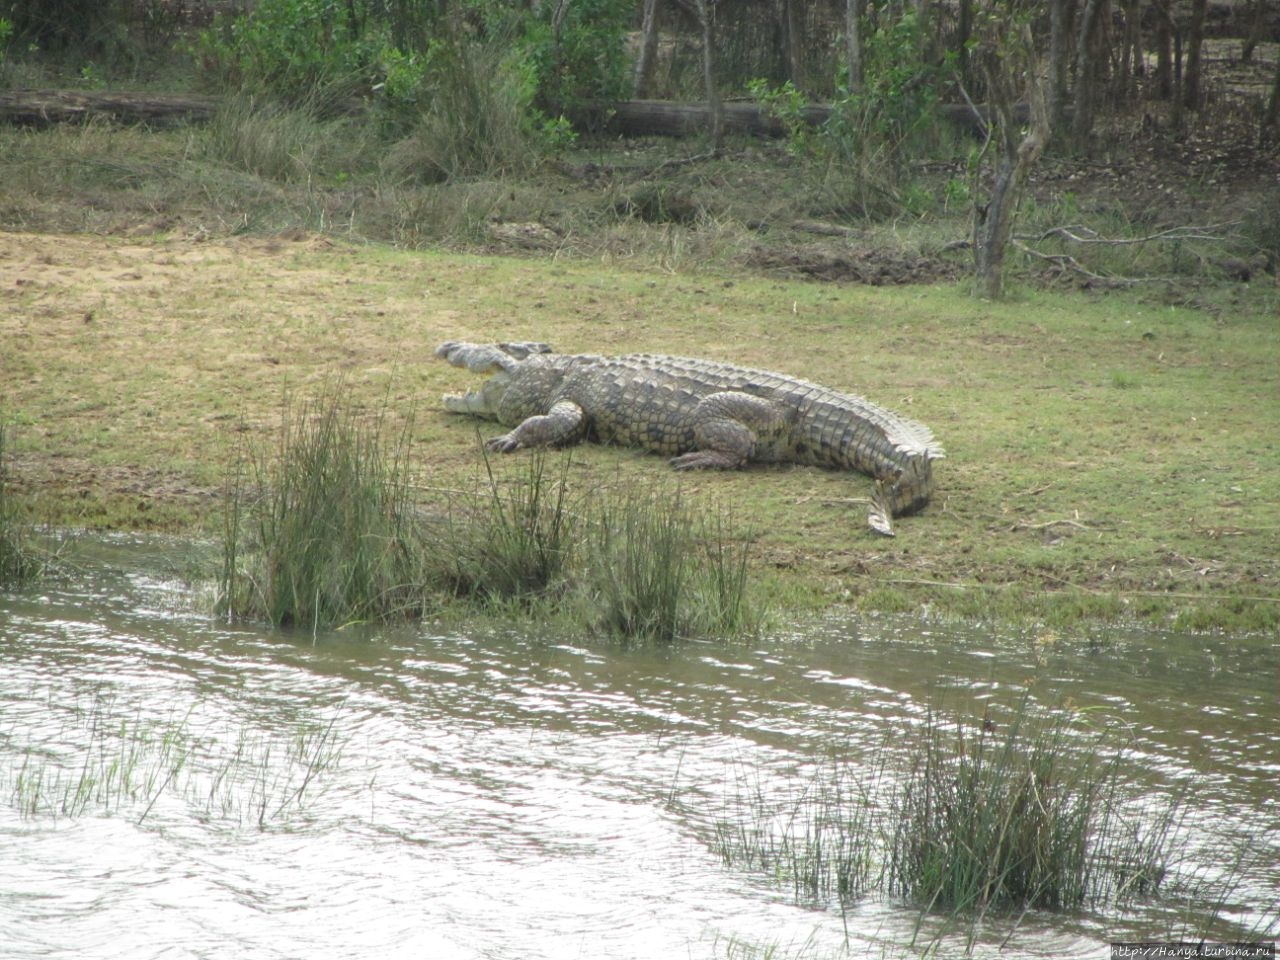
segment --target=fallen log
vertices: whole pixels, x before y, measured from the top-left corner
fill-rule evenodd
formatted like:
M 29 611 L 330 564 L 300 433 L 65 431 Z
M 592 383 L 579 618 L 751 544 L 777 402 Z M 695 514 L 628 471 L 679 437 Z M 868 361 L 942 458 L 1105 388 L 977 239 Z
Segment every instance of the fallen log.
M 632 100 L 606 104 L 592 104 L 570 112 L 568 117 L 576 129 L 598 130 L 626 137 L 651 136 L 688 136 L 706 132 L 709 128 L 708 108 L 705 103 L 650 100 Z M 774 138 L 784 137 L 787 131 L 785 125 L 754 102 L 724 102 L 724 132 Z M 977 112 L 967 104 L 940 104 L 936 108 L 942 119 L 976 135 L 980 135 L 989 115 L 985 106 L 978 107 Z M 808 125 L 818 127 L 831 117 L 832 107 L 826 104 L 811 104 L 802 109 L 801 116 Z M 1027 111 L 1022 106 L 1019 122 L 1025 122 Z
M 0 121 L 22 126 L 45 127 L 57 124 L 83 122 L 92 117 L 102 117 L 129 123 L 141 123 L 161 127 L 190 122 L 209 122 L 221 101 L 220 97 L 190 94 L 121 93 L 82 91 L 16 89 L 0 92 Z
M 0 92 L 0 122 L 37 127 L 82 122 L 94 116 L 127 123 L 142 123 L 157 127 L 209 122 L 223 99 L 213 95 L 17 89 Z M 706 103 L 651 100 L 632 100 L 610 103 L 590 103 L 568 111 L 568 120 L 580 131 L 603 132 L 626 137 L 653 136 L 681 137 L 701 134 L 710 128 Z M 786 137 L 786 125 L 753 102 L 738 101 L 722 103 L 725 133 L 773 138 Z M 985 108 L 974 109 L 964 104 L 942 104 L 936 108 L 944 119 L 976 134 L 985 120 Z M 801 110 L 804 121 L 815 128 L 828 120 L 833 108 L 825 104 L 812 104 Z M 348 105 L 352 114 L 359 111 L 358 101 Z

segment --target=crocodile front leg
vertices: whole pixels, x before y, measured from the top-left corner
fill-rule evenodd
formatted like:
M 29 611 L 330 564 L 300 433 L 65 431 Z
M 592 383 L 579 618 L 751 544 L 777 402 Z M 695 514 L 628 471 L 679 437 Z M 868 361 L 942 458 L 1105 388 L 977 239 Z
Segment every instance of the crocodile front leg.
M 669 462 L 675 469 L 736 469 L 745 466 L 755 455 L 761 442 L 774 440 L 786 430 L 790 421 L 789 411 L 771 402 L 749 394 L 732 391 L 713 393 L 702 399 L 692 413 L 696 450 L 673 458 Z
M 570 445 L 581 440 L 585 432 L 586 420 L 583 409 L 572 401 L 562 400 L 552 405 L 547 414 L 529 417 L 508 433 L 488 440 L 485 445 L 488 450 L 503 453 L 510 453 L 522 448 L 560 446 Z

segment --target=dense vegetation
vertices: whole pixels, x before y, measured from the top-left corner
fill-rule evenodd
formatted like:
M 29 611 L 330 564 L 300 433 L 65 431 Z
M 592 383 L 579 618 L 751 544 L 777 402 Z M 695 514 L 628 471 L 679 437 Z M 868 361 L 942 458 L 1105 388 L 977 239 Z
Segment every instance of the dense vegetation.
M 211 90 L 230 95 L 210 149 L 219 159 L 270 179 L 382 193 L 408 185 L 523 175 L 585 134 L 617 125 L 612 105 L 634 96 L 706 101 L 705 133 L 717 153 L 725 144 L 725 100 L 754 99 L 785 138 L 820 201 L 809 206 L 842 223 L 963 214 L 985 293 L 998 294 L 1013 219 L 1030 173 L 1042 156 L 1088 158 L 1115 165 L 1121 148 L 1144 164 L 1190 140 L 1214 145 L 1210 167 L 1238 169 L 1273 153 L 1280 93 L 1280 61 L 1264 64 L 1280 29 L 1275 4 L 1262 0 L 1208 11 L 1208 0 L 1130 0 L 1112 5 L 1096 0 L 960 0 L 956 3 L 867 5 L 864 0 L 732 0 L 575 0 L 530 5 L 504 0 L 265 0 L 232 4 L 213 0 L 7 0 L 0 4 L 0 36 L 6 60 L 0 86 L 58 81 L 93 87 L 124 82 Z M 729 214 L 673 188 L 651 185 L 657 196 L 630 189 L 616 204 L 629 215 L 672 223 Z M 1275 199 L 1252 218 L 1231 217 L 1245 269 L 1275 268 Z M 1088 277 L 1075 251 L 1098 235 L 1057 234 L 1067 247 L 1027 255 Z M 1212 84 L 1206 79 L 1211 43 L 1234 42 L 1212 49 L 1228 75 Z M 1170 158 L 1182 177 L 1212 176 Z M 927 177 L 941 163 L 951 165 L 940 185 Z

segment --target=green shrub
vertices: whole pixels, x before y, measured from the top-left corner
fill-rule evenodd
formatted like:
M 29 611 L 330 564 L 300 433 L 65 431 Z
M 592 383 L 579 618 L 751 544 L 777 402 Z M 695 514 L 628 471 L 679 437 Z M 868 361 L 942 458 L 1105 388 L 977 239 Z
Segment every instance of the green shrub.
M 532 105 L 534 91 L 529 79 L 508 51 L 493 43 L 443 41 L 432 44 L 426 55 L 394 57 L 381 107 L 384 120 L 394 129 L 408 133 L 390 148 L 382 168 L 394 177 L 432 183 L 472 176 L 490 176 L 526 172 L 556 140 L 557 126 L 548 125 Z

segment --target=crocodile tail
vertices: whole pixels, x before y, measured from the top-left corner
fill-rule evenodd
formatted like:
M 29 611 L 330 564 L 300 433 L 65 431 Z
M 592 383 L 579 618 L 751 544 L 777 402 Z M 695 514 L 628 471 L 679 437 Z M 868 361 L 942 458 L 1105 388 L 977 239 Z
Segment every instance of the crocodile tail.
M 896 536 L 891 519 L 893 514 L 891 504 L 891 499 L 884 480 L 876 480 L 870 507 L 868 513 L 868 524 L 875 532 L 888 537 Z

